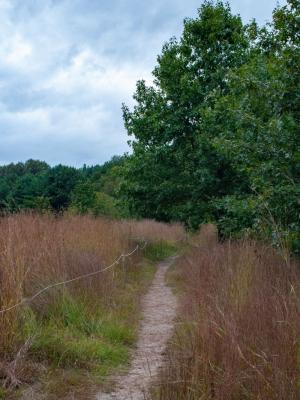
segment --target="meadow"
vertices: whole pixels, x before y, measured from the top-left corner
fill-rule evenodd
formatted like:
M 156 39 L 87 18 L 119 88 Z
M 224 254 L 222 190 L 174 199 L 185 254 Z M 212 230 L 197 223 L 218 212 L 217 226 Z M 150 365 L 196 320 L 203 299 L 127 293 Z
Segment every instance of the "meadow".
M 177 322 L 173 340 L 170 346 L 166 365 L 161 375 L 159 386 L 154 389 L 153 398 L 163 400 L 232 400 L 243 399 L 247 400 L 262 399 L 274 400 L 285 399 L 300 399 L 299 362 L 300 336 L 300 275 L 299 262 L 286 256 L 286 252 L 281 253 L 273 249 L 270 245 L 249 240 L 218 242 L 216 229 L 211 225 L 206 225 L 193 239 L 189 250 L 179 260 L 175 269 L 170 272 L 170 279 L 181 297 L 181 308 Z
M 155 262 L 174 252 L 175 244 L 186 236 L 181 225 L 165 224 L 151 221 L 117 220 L 87 216 L 72 216 L 56 217 L 52 215 L 29 214 L 7 215 L 0 219 L 0 310 L 8 310 L 0 313 L 0 377 L 1 381 L 0 398 L 16 395 L 16 389 L 40 383 L 39 389 L 57 398 L 64 398 L 71 386 L 74 394 L 87 396 L 86 385 L 92 390 L 94 385 L 102 383 L 105 376 L 121 366 L 126 366 L 129 360 L 129 350 L 135 341 L 140 309 L 140 298 L 150 283 L 155 271 Z M 116 260 L 120 260 L 111 269 L 104 270 Z M 60 282 L 69 281 L 75 278 L 72 282 L 51 287 Z M 76 277 L 90 275 L 82 279 Z M 131 255 L 119 258 L 123 254 Z M 10 308 L 20 303 L 16 308 Z

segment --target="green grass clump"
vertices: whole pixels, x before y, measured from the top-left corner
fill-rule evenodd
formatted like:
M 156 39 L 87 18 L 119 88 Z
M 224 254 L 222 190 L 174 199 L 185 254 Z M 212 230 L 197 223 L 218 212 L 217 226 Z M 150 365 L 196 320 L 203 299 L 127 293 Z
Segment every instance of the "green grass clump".
M 104 315 L 102 319 L 100 307 L 98 312 L 90 312 L 89 307 L 82 301 L 75 300 L 70 296 L 64 296 L 63 300 L 54 307 L 48 318 L 37 321 L 33 314 L 28 319 L 26 328 L 29 335 L 36 335 L 30 351 L 32 355 L 39 360 L 44 360 L 46 359 L 56 366 L 65 367 L 70 367 L 74 366 L 78 367 L 87 368 L 92 370 L 100 364 L 103 371 L 127 362 L 129 355 L 127 346 L 133 343 L 134 339 L 134 333 L 120 321 L 120 322 L 113 321 L 109 315 Z
M 107 339 L 112 343 L 117 343 L 125 345 L 132 345 L 134 342 L 135 336 L 132 330 L 128 327 L 124 325 L 120 325 L 116 322 L 112 322 L 106 321 L 105 323 L 101 324 L 99 331 L 100 331 L 102 336 Z
M 78 335 L 78 332 L 73 333 L 70 329 L 58 330 L 54 327 L 47 327 L 35 342 L 33 346 L 32 351 L 39 357 L 46 358 L 56 365 L 67 367 L 73 366 L 85 368 L 93 368 L 93 366 L 100 364 L 109 367 L 115 367 L 128 360 L 128 350 L 120 343 L 115 342 L 114 344 L 109 343 L 98 337 Z
M 159 261 L 176 254 L 176 253 L 178 249 L 176 245 L 174 243 L 162 240 L 151 243 L 149 243 L 146 247 L 144 251 L 144 256 L 151 261 L 155 262 Z

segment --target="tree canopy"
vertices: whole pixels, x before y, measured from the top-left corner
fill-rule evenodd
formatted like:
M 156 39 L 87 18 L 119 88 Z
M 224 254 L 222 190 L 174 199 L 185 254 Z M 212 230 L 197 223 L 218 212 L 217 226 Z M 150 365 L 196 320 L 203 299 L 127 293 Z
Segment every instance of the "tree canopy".
M 18 212 L 22 210 L 36 210 L 40 212 L 51 212 L 59 213 L 67 211 L 75 213 L 88 213 L 99 215 L 121 216 L 127 213 L 126 207 L 121 205 L 117 199 L 121 176 L 118 172 L 124 162 L 124 157 L 114 156 L 111 160 L 102 165 L 97 165 L 89 167 L 85 166 L 78 169 L 71 167 L 59 165 L 52 168 L 44 162 L 36 160 L 29 160 L 24 163 L 11 164 L 0 167 L 0 209 L 2 213 L 13 212 Z
M 255 21 L 247 25 L 243 24 L 241 18 L 232 14 L 229 5 L 222 2 L 207 1 L 200 7 L 196 19 L 185 19 L 183 34 L 179 41 L 173 38 L 164 45 L 153 73 L 154 84 L 148 87 L 144 81 L 139 81 L 134 96 L 136 104 L 132 110 L 123 105 L 124 124 L 132 138 L 131 145 L 134 153 L 128 159 L 124 175 L 123 195 L 132 212 L 139 216 L 161 219 L 166 221 L 181 220 L 188 226 L 195 228 L 205 221 L 217 221 L 222 234 L 227 236 L 240 235 L 246 231 L 262 235 L 271 235 L 275 241 L 284 238 L 296 249 L 300 249 L 299 234 L 300 209 L 299 96 L 299 52 L 300 18 L 298 1 L 288 0 L 288 5 L 274 9 L 272 22 L 263 27 L 258 27 Z

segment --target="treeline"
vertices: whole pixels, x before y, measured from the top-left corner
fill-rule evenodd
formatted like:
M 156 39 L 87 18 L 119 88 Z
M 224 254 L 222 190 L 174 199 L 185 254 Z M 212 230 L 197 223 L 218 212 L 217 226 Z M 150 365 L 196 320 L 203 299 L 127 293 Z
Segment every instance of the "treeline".
M 133 214 L 165 221 L 182 220 L 188 227 L 197 228 L 202 222 L 216 222 L 223 237 L 237 237 L 246 234 L 261 238 L 271 238 L 274 244 L 287 246 L 294 251 L 300 252 L 300 112 L 300 0 L 287 0 L 287 5 L 275 8 L 271 22 L 260 28 L 255 21 L 245 25 L 239 15 L 233 15 L 229 5 L 221 1 L 206 1 L 199 9 L 196 19 L 185 19 L 182 37 L 178 40 L 173 38 L 165 44 L 153 72 L 154 82 L 153 86 L 146 85 L 145 81 L 139 81 L 134 96 L 136 104 L 133 110 L 123 106 L 125 124 L 129 134 L 133 136 L 131 144 L 134 153 L 128 160 L 124 174 L 123 195 Z
M 2 213 L 18 212 L 24 210 L 32 209 L 42 212 L 52 212 L 59 213 L 67 211 L 80 214 L 89 213 L 96 215 L 107 215 L 115 217 L 126 216 L 126 212 L 125 207 L 120 204 L 117 199 L 117 193 L 119 189 L 121 175 L 119 171 L 124 162 L 124 157 L 115 156 L 108 162 L 102 165 L 90 166 L 91 167 L 84 166 L 78 169 L 62 165 L 51 167 L 45 162 L 37 160 L 29 160 L 24 163 L 12 163 L 8 165 L 0 167 L 0 209 Z
M 196 229 L 203 223 L 210 222 L 216 223 L 222 237 L 238 237 L 246 234 L 261 239 L 271 240 L 275 245 L 287 247 L 295 252 L 300 252 L 300 17 L 300 4 L 298 0 L 287 0 L 287 5 L 274 9 L 272 21 L 261 28 L 254 22 L 244 25 L 239 15 L 233 15 L 227 3 L 212 0 L 203 2 L 195 19 L 185 19 L 182 37 L 178 40 L 173 38 L 165 44 L 153 72 L 154 86 L 147 86 L 145 81 L 139 81 L 134 96 L 137 105 L 131 110 L 123 104 L 123 113 L 126 129 L 133 138 L 131 142 L 132 154 L 114 158 L 104 165 L 77 169 L 60 165 L 52 168 L 43 162 L 30 160 L 25 163 L 12 164 L 0 168 L 0 209 L 12 212 L 30 208 L 45 211 L 84 213 L 151 218 L 162 221 L 181 221 L 189 228 Z

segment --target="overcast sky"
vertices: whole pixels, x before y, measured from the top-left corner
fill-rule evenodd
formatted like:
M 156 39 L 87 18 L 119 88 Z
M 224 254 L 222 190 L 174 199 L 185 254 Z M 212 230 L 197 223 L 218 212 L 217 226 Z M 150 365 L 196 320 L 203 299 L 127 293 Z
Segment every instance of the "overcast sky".
M 45 160 L 52 165 L 60 163 L 75 165 L 103 163 L 115 154 L 121 154 L 128 150 L 126 133 L 122 123 L 121 103 L 131 104 L 136 81 L 142 78 L 151 81 L 151 73 L 163 43 L 172 36 L 181 35 L 183 18 L 195 16 L 202 0 L 154 0 L 150 1 L 136 0 L 0 0 L 0 164 L 26 160 L 30 158 Z M 260 24 L 270 19 L 272 11 L 276 4 L 277 0 L 230 0 L 233 12 L 241 14 L 245 22 L 255 17 Z

